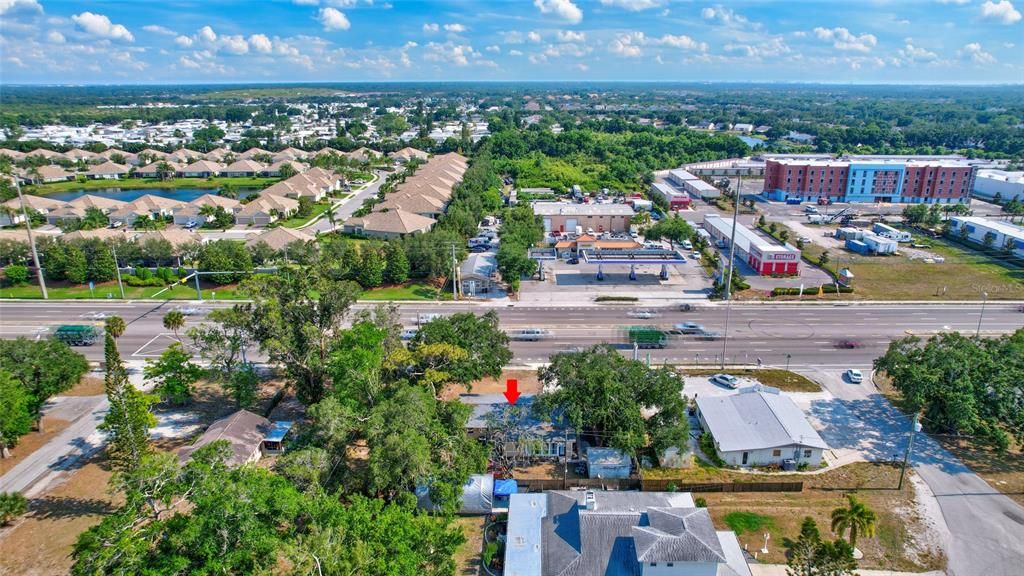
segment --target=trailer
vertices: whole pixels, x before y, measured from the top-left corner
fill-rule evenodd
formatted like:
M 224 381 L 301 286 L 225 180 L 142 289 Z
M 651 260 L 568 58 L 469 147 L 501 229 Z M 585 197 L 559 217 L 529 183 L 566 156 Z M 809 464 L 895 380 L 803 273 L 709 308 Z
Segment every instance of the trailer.
M 95 343 L 96 339 L 100 336 L 101 331 L 94 325 L 62 325 L 57 328 L 53 334 L 54 338 L 70 346 L 89 346 Z
M 652 348 L 662 349 L 666 347 L 667 343 L 667 337 L 664 332 L 652 326 L 634 326 L 629 328 L 628 333 L 628 337 L 629 343 L 645 349 Z

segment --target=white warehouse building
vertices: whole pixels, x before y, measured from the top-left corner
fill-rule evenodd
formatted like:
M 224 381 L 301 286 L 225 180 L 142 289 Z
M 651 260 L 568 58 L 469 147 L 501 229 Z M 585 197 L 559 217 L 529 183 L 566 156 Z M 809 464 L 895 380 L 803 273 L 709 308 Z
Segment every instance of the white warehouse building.
M 1015 257 L 1024 259 L 1024 227 L 1002 221 L 979 217 L 969 216 L 955 216 L 950 219 L 950 233 L 957 236 L 961 235 L 961 229 L 966 230 L 967 238 L 974 242 L 985 244 L 986 236 L 991 235 L 991 246 L 996 249 L 1002 249 L 1008 245 L 1012 246 L 1012 253 Z
M 1008 171 L 993 169 L 982 169 L 977 172 L 974 185 L 973 195 L 983 199 L 990 200 L 998 194 L 1002 200 L 1007 201 L 1016 199 L 1024 202 L 1024 171 Z

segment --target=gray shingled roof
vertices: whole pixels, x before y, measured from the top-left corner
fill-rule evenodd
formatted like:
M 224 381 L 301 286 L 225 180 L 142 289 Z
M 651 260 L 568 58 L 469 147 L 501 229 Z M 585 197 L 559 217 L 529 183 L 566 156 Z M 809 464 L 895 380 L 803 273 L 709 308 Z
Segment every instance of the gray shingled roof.
M 797 445 L 813 448 L 828 449 L 827 444 L 811 426 L 802 412 L 790 398 L 769 387 L 755 386 L 741 389 L 737 394 L 713 397 L 703 396 L 697 399 L 698 408 L 720 450 L 724 452 L 763 449 Z
M 637 552 L 637 560 L 641 562 L 707 562 L 724 563 L 726 559 L 708 512 L 705 508 L 649 508 L 647 512 L 648 526 L 636 526 L 631 529 Z

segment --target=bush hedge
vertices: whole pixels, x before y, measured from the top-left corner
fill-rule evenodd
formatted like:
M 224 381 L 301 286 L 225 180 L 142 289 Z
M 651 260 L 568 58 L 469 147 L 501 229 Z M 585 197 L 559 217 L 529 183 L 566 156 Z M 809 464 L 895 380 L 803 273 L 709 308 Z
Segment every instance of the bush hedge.
M 820 287 L 823 294 L 832 294 L 841 293 L 846 294 L 854 292 L 854 288 L 847 286 L 838 286 L 834 284 L 825 284 Z
M 771 292 L 771 297 L 782 296 L 791 296 L 800 295 L 800 288 L 784 287 L 773 288 Z M 821 290 L 817 287 L 814 286 L 810 287 L 805 287 L 803 291 L 803 295 L 808 296 L 817 296 Z

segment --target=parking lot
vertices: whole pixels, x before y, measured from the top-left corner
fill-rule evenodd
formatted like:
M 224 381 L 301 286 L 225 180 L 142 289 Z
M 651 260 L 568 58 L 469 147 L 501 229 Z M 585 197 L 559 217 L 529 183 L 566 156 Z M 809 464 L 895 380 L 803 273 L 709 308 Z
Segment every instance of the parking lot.
M 668 280 L 660 280 L 661 267 L 657 265 L 636 265 L 636 280 L 629 280 L 630 265 L 606 264 L 602 265 L 604 280 L 597 280 L 598 265 L 582 261 L 578 264 L 569 264 L 566 260 L 544 261 L 545 277 L 543 281 L 535 279 L 521 282 L 520 302 L 539 302 L 564 301 L 568 303 L 576 303 L 599 296 L 633 296 L 645 300 L 704 298 L 712 283 L 698 262 L 689 259 L 685 264 L 668 266 Z

